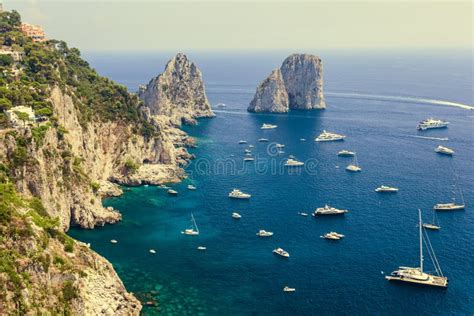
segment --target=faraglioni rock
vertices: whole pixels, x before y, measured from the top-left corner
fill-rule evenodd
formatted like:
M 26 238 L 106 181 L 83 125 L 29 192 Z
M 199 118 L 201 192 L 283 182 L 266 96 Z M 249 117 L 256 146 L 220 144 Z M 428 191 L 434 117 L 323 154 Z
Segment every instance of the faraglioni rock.
M 279 69 L 273 71 L 269 77 L 260 84 L 250 105 L 247 111 L 254 112 L 273 112 L 284 113 L 292 109 L 303 110 L 320 109 L 324 109 L 326 106 L 323 89 L 323 68 L 321 60 L 318 56 L 307 54 L 293 54 L 286 58 Z M 284 95 L 288 96 L 286 100 L 281 99 Z M 287 103 L 287 107 L 281 106 Z
M 147 86 L 140 87 L 138 94 L 139 98 L 144 102 L 151 116 L 162 115 L 169 117 L 172 122 L 178 125 L 182 123 L 195 123 L 195 118 L 209 117 L 213 117 L 214 115 L 207 98 L 201 72 L 194 63 L 190 61 L 185 54 L 179 53 L 168 62 L 163 73 L 150 81 Z
M 288 94 L 287 94 L 280 69 L 276 69 L 258 86 L 254 97 L 250 104 L 249 111 L 254 112 L 274 112 L 281 113 L 288 112 L 289 108 L 288 99 Z

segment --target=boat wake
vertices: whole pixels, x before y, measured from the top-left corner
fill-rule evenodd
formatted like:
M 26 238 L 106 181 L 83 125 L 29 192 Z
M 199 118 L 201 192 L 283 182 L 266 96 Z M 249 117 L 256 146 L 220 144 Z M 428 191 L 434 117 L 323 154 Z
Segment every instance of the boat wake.
M 449 139 L 446 137 L 441 137 L 443 138 L 437 137 L 422 136 L 412 135 L 408 135 L 409 137 L 418 138 L 424 139 L 433 140 L 448 141 Z
M 474 106 L 469 105 L 461 103 L 454 102 L 442 100 L 437 100 L 433 99 L 410 97 L 400 96 L 378 95 L 374 94 L 354 93 L 325 92 L 325 95 L 338 98 L 345 98 L 360 99 L 369 100 L 390 101 L 394 101 L 406 103 L 420 104 L 420 103 L 424 104 L 439 105 L 447 106 L 456 107 L 468 110 L 474 110 Z

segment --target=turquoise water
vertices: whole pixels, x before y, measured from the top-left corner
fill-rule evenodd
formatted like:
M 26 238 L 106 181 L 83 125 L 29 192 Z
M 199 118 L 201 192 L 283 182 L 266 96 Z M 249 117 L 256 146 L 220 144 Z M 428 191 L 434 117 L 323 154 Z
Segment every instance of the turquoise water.
M 417 55 L 412 59 L 405 57 L 394 66 L 394 56 L 378 56 L 375 65 L 359 55 L 360 80 L 352 82 L 347 78 L 356 77 L 345 58 L 329 60 L 325 65 L 327 86 L 336 93 L 327 96 L 328 110 L 312 112 L 293 112 L 287 115 L 248 114 L 245 110 L 257 83 L 282 57 L 278 56 L 264 62 L 260 56 L 216 57 L 218 68 L 210 63 L 211 57 L 196 57 L 203 71 L 211 103 L 225 102 L 226 110 L 217 110 L 217 118 L 200 121 L 198 126 L 185 128 L 188 133 L 198 138 L 199 147 L 190 151 L 198 157 L 187 169 L 190 178 L 172 187 L 179 191 L 178 197 L 168 196 L 165 190 L 153 186 L 129 188 L 123 196 L 105 201 L 122 212 L 123 222 L 92 230 L 71 229 L 70 235 L 86 242 L 112 262 L 127 288 L 144 301 L 157 300 L 158 307 L 145 307 L 142 314 L 187 315 L 231 315 L 390 314 L 472 314 L 474 310 L 474 238 L 473 135 L 473 111 L 417 102 L 416 97 L 446 100 L 472 104 L 472 77 L 466 59 L 435 56 L 425 59 Z M 438 213 L 441 230 L 429 234 L 444 273 L 450 280 L 449 289 L 441 290 L 387 282 L 383 277 L 401 265 L 416 266 L 418 262 L 417 208 L 424 210 L 426 219 L 431 219 L 431 208 L 436 203 L 450 200 L 452 193 L 452 168 L 457 171 L 467 206 L 465 211 Z M 143 78 L 121 69 L 122 58 L 104 65 L 100 57 L 90 58 L 94 66 L 132 88 L 148 79 L 149 66 L 156 56 L 141 60 Z M 332 218 L 301 217 L 298 212 L 309 212 L 326 203 L 351 211 L 344 217 Z M 417 122 L 429 116 L 444 118 L 451 122 L 449 129 L 418 132 L 415 128 Z M 357 151 L 362 173 L 349 174 L 344 169 L 351 159 L 339 157 L 335 154 L 342 148 Z M 315 143 L 312 139 L 324 129 L 347 134 L 347 140 L 336 143 Z M 280 165 L 290 154 L 308 163 L 300 172 L 289 172 Z M 255 146 L 256 163 L 242 162 L 245 145 L 237 145 L 242 138 Z M 234 187 L 254 195 L 249 201 L 230 200 L 226 195 Z M 180 232 L 189 226 L 192 211 L 201 233 L 196 237 L 184 236 Z M 440 144 L 455 148 L 457 154 L 452 158 L 436 154 L 432 150 Z M 382 184 L 397 186 L 401 192 L 391 195 L 375 194 L 374 189 Z M 345 234 L 346 238 L 336 243 L 318 237 L 329 230 Z M 391 96 L 388 100 L 375 97 L 353 98 L 336 94 L 344 92 Z M 292 256 L 287 260 L 274 256 L 272 249 L 283 247 Z M 260 228 L 272 231 L 275 236 L 260 240 L 255 234 Z M 285 144 L 285 155 L 275 155 L 274 142 Z M 279 125 L 277 129 L 262 131 L 260 127 L 263 122 Z M 386 79 L 388 72 L 406 78 L 402 81 Z M 448 137 L 449 141 L 418 138 L 413 136 Z M 438 71 L 447 71 L 442 83 L 435 79 Z M 281 292 L 285 285 L 297 288 L 295 293 Z M 238 222 L 230 217 L 235 210 L 243 216 Z M 270 143 L 257 143 L 260 137 L 270 138 Z M 185 189 L 191 183 L 198 187 L 195 192 Z M 397 100 L 397 95 L 413 98 L 407 101 Z M 207 246 L 207 251 L 197 251 L 197 246 Z M 118 244 L 110 244 L 109 239 L 118 239 Z M 427 270 L 433 268 L 427 257 Z M 157 254 L 149 254 L 148 249 L 155 249 Z

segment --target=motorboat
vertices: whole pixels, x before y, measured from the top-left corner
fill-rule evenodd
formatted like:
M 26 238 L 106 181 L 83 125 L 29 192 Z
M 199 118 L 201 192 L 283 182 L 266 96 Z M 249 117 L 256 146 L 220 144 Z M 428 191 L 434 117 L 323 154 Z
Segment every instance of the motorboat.
M 256 235 L 260 237 L 268 237 L 273 236 L 273 232 L 271 232 L 263 230 L 259 230 L 259 231 Z
M 261 127 L 261 129 L 274 129 L 278 127 L 277 125 L 268 124 L 264 123 Z
M 240 219 L 242 217 L 239 213 L 235 212 L 232 213 L 232 218 L 236 219 Z
M 321 142 L 338 141 L 342 141 L 346 137 L 345 135 L 327 132 L 326 130 L 322 130 L 324 131 L 317 137 L 315 139 L 316 142 Z
M 338 156 L 348 157 L 352 157 L 356 155 L 356 153 L 351 151 L 346 150 L 342 150 L 338 152 Z
M 237 189 L 233 189 L 228 195 L 230 198 L 239 199 L 247 199 L 251 198 L 251 195 L 243 192 Z
M 417 129 L 423 131 L 429 129 L 435 129 L 444 128 L 448 127 L 449 123 L 448 121 L 441 120 L 439 119 L 429 118 L 427 119 L 422 121 L 417 125 Z
M 377 192 L 384 193 L 395 193 L 399 191 L 399 189 L 395 187 L 385 186 L 386 185 L 382 185 L 374 190 Z
M 452 149 L 441 145 L 436 148 L 435 149 L 434 151 L 440 154 L 442 154 L 451 156 L 456 152 Z
M 313 216 L 326 215 L 343 215 L 346 213 L 348 213 L 348 210 L 343 210 L 332 207 L 326 204 L 324 207 L 317 208 L 313 214 Z
M 283 257 L 288 258 L 290 257 L 289 253 L 281 248 L 277 248 L 273 250 L 273 253 Z
M 287 167 L 299 167 L 304 165 L 304 162 L 297 161 L 296 159 L 289 158 L 285 163 L 284 165 Z
M 166 192 L 170 195 L 171 195 L 175 196 L 179 194 L 178 193 L 176 190 L 170 189 Z

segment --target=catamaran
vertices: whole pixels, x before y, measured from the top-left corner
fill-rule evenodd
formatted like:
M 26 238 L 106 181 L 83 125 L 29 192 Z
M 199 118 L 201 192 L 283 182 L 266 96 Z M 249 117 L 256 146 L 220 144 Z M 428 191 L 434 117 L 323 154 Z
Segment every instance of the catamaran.
M 346 137 L 345 135 L 327 132 L 326 130 L 322 130 L 324 131 L 317 137 L 315 139 L 316 142 L 320 142 L 337 141 L 342 141 Z
M 197 226 L 196 222 L 192 213 L 191 214 L 191 227 L 183 231 L 182 230 L 182 234 L 193 236 L 199 235 L 199 230 Z
M 354 159 L 353 162 L 346 167 L 346 170 L 352 172 L 360 172 L 362 170 L 360 166 L 358 164 L 357 157 L 358 156 L 354 155 Z
M 438 230 L 442 227 L 440 227 L 437 219 L 436 213 L 437 212 L 433 211 L 433 216 L 432 223 L 423 223 L 423 227 L 427 229 L 434 230 Z
M 432 118 L 428 118 L 428 119 L 422 121 L 417 125 L 417 129 L 420 130 L 434 129 L 441 128 L 445 128 L 448 126 L 449 122 L 437 119 Z
M 386 276 L 385 278 L 390 281 L 399 281 L 431 286 L 447 288 L 448 284 L 448 278 L 443 275 L 441 268 L 437 259 L 430 241 L 428 235 L 423 233 L 423 225 L 422 221 L 421 210 L 419 210 L 419 242 L 420 262 L 420 266 L 415 268 L 411 267 L 405 267 L 401 266 L 398 270 L 392 272 L 390 276 Z M 424 241 L 431 259 L 432 259 L 436 271 L 436 275 L 426 273 L 423 269 L 423 241 Z

